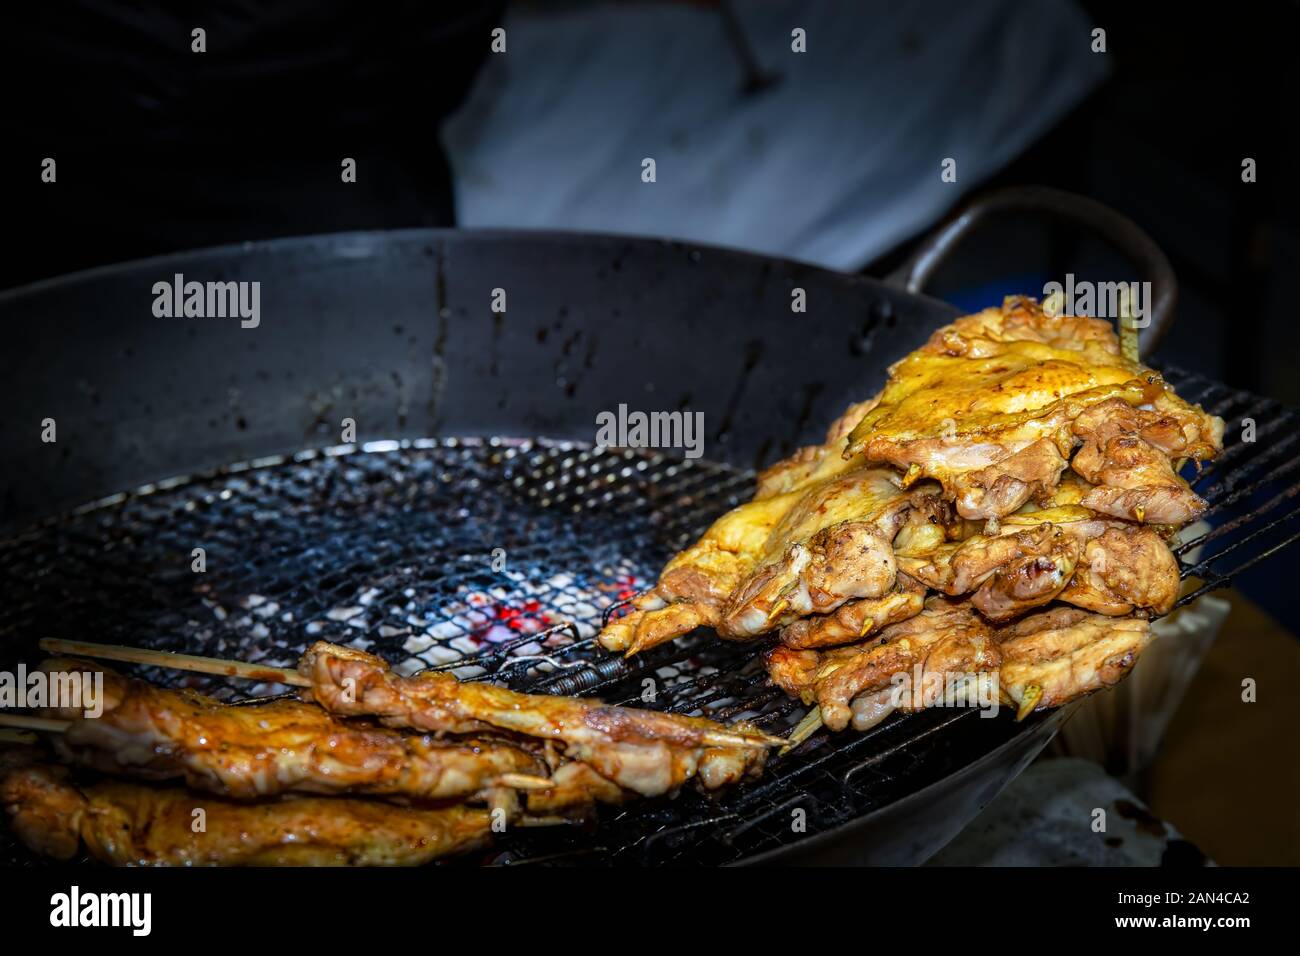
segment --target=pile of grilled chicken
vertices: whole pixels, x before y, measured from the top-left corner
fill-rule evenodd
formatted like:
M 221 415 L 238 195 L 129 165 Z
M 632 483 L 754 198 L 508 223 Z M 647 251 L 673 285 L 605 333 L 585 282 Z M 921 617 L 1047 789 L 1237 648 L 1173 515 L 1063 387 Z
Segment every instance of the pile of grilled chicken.
M 485 684 L 462 683 L 448 673 L 398 675 L 376 656 L 319 641 L 301 659 L 302 697 L 230 706 L 192 691 L 160 688 L 83 660 L 58 657 L 41 665 L 48 674 L 104 673 L 104 713 L 91 719 L 75 708 L 47 709 L 40 716 L 62 722 L 62 731 L 48 734 L 48 755 L 27 746 L 0 754 L 0 799 L 15 833 L 29 847 L 48 856 L 69 860 L 84 846 L 94 857 L 118 865 L 282 865 L 415 864 L 483 846 L 509 827 L 561 823 L 586 814 L 595 804 L 675 792 L 689 781 L 708 791 L 761 772 L 768 748 L 784 743 L 743 724 L 729 727 L 704 719 L 615 706 L 577 698 L 524 694 Z M 109 775 L 89 782 L 73 776 L 78 769 Z
M 759 475 L 754 499 L 723 516 L 698 541 L 668 562 L 655 587 L 604 629 L 599 639 L 607 649 L 635 654 L 705 625 L 731 641 L 775 633 L 779 642 L 764 657 L 771 681 L 812 706 L 815 719 L 833 730 L 870 727 L 893 711 L 915 708 L 917 697 L 897 693 L 897 675 L 977 675 L 994 680 L 999 699 L 1024 714 L 1059 705 L 1118 681 L 1150 641 L 1149 619 L 1170 612 L 1180 590 L 1179 568 L 1168 543 L 1206 507 L 1178 472 L 1187 461 L 1199 463 L 1221 452 L 1223 421 L 1180 399 L 1156 372 L 1124 357 L 1113 325 L 1099 319 L 1050 315 L 1031 299 L 1010 297 L 1002 306 L 960 318 L 895 365 L 880 395 L 850 407 L 831 428 L 824 444 L 802 450 Z

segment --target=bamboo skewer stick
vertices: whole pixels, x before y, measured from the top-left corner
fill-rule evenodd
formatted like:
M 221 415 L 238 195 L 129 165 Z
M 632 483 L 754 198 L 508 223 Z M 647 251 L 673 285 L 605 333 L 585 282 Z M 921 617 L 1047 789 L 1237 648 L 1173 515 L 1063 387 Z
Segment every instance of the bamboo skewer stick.
M 785 745 L 779 753 L 779 756 L 783 756 L 809 738 L 823 726 L 820 706 L 814 706 L 801 720 L 785 741 Z
M 531 816 L 525 815 L 512 824 L 516 827 L 544 827 L 564 825 L 573 825 L 581 821 L 561 816 Z
M 267 683 L 280 683 L 302 687 L 311 687 L 311 680 L 294 669 L 178 653 L 95 643 L 47 638 L 38 642 L 41 649 L 50 653 L 76 655 L 250 680 Z
M 46 638 L 38 642 L 41 649 L 50 653 L 73 655 L 267 682 L 273 682 L 302 687 L 312 687 L 312 680 L 296 670 L 207 657 L 114 645 Z M 756 732 L 726 730 L 702 732 L 700 740 L 707 746 L 722 747 L 782 747 L 789 743 L 786 739 Z
M 786 739 L 762 733 L 734 732 L 718 732 L 706 731 L 701 734 L 702 741 L 708 746 L 727 747 L 759 748 L 772 747 L 784 747 L 787 743 Z
M 18 730 L 0 729 L 0 743 L 4 743 L 28 745 L 36 743 L 39 739 L 34 733 L 24 730 Z
M 533 775 L 517 773 L 505 773 L 496 778 L 496 783 L 501 786 L 518 790 L 550 790 L 554 785 L 553 781 L 548 778 L 540 777 Z
M 0 714 L 0 726 L 18 730 L 36 731 L 48 733 L 62 733 L 67 731 L 71 725 L 69 721 L 28 716 L 24 715 L 10 715 Z

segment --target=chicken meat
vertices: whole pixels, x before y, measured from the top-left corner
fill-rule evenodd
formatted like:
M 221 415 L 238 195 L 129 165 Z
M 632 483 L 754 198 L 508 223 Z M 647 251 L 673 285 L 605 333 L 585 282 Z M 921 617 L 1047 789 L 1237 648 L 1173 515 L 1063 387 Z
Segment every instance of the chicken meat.
M 1156 529 L 1099 514 L 1079 503 L 1090 494 L 1088 486 L 1069 474 L 1054 492 L 1053 502 L 1043 509 L 1030 503 L 996 523 L 996 528 L 938 544 L 928 551 L 913 549 L 898 555 L 900 570 L 931 588 L 951 596 L 974 594 L 973 605 L 992 621 L 1003 622 L 1055 600 L 1104 614 L 1121 615 L 1136 611 L 1158 616 L 1170 611 L 1179 593 L 1179 566 L 1164 537 Z
M 1194 513 L 1204 505 L 1159 468 L 1147 451 L 1201 461 L 1221 451 L 1223 421 L 1179 399 L 1155 372 L 1122 357 L 1114 327 L 1102 319 L 1049 315 L 1032 299 L 1012 297 L 1001 306 L 961 318 L 934 333 L 926 345 L 896 363 L 878 402 L 854 425 L 843 454 L 893 466 L 903 472 L 907 482 L 926 477 L 939 480 L 963 518 L 992 519 L 1012 513 L 1027 502 L 1048 500 L 1077 445 L 1084 445 L 1085 459 L 1077 470 L 1107 490 L 1096 499 L 1099 510 L 1140 521 Z M 1145 466 L 1135 471 L 1123 463 L 1138 460 Z
M 913 686 L 928 681 L 944 687 L 970 687 L 975 680 L 988 679 L 1000 699 L 1014 705 L 1020 717 L 1036 709 L 1055 707 L 1114 684 L 1128 672 L 1152 636 L 1148 623 L 1140 618 L 1115 618 L 1072 607 L 1058 607 L 1028 615 L 1011 624 L 996 629 L 966 601 L 930 597 L 921 615 L 885 629 L 874 639 L 854 646 L 818 651 L 777 646 L 767 654 L 766 665 L 772 682 L 803 702 L 819 706 L 822 723 L 832 730 L 869 728 L 893 712 L 917 709 L 919 696 L 900 691 L 899 679 L 905 677 Z
M 63 658 L 46 660 L 41 669 L 50 674 L 103 674 L 103 712 L 88 718 L 80 708 L 46 708 L 41 716 L 69 721 L 65 732 L 50 735 L 49 744 L 57 755 L 68 762 L 106 772 L 154 780 L 182 779 L 190 787 L 242 800 L 294 792 L 432 799 L 481 796 L 517 775 L 546 776 L 549 768 L 538 756 L 508 742 L 478 739 L 443 741 L 429 735 L 404 734 L 383 727 L 339 720 L 319 707 L 296 700 L 279 700 L 233 707 L 192 691 L 161 688 L 116 673 L 90 661 Z
M 299 671 L 312 682 L 303 693 L 335 715 L 373 716 L 385 725 L 441 734 L 508 733 L 558 747 L 564 762 L 581 762 L 611 784 L 645 797 L 674 792 L 692 778 L 707 790 L 762 771 L 767 748 L 784 743 L 746 724 L 727 726 L 702 718 L 608 705 L 599 701 L 568 697 L 524 694 L 488 684 L 460 682 L 451 674 L 428 672 L 406 677 L 393 672 L 381 658 L 350 648 L 318 641 L 302 656 Z
M 415 865 L 487 845 L 493 833 L 492 812 L 459 804 L 431 807 L 402 807 L 357 798 L 290 797 L 255 803 L 241 803 L 176 787 L 156 787 L 110 780 L 77 787 L 63 768 L 36 764 L 10 770 L 0 780 L 0 799 L 15 835 L 33 851 L 64 862 L 75 858 L 83 845 L 93 858 L 115 866 L 341 866 Z

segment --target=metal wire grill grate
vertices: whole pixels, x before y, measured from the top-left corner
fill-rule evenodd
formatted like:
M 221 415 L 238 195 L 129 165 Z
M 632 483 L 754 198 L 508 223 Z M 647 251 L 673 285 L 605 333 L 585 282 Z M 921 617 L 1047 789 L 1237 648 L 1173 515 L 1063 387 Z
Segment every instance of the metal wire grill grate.
M 387 442 L 259 461 L 137 489 L 47 521 L 0 544 L 0 665 L 40 659 L 35 641 L 44 636 L 87 639 L 288 665 L 316 638 L 351 644 L 381 654 L 403 672 L 441 665 L 466 678 L 487 677 L 519 689 L 599 695 L 607 700 L 733 720 L 743 716 L 780 733 L 802 716 L 802 708 L 766 683 L 753 645 L 725 644 L 703 633 L 628 661 L 605 654 L 592 642 L 605 607 L 649 585 L 663 562 L 717 516 L 750 496 L 753 474 L 705 461 L 680 461 L 653 453 L 532 440 L 462 440 Z M 771 764 L 761 780 L 709 798 L 695 792 L 603 810 L 595 827 L 528 830 L 504 838 L 482 859 L 502 862 L 727 863 L 800 839 L 789 823 L 794 809 L 805 811 L 807 835 L 825 831 L 935 781 L 1025 729 L 1007 719 L 969 720 L 972 711 L 935 711 L 891 719 L 868 733 L 819 734 Z M 1243 445 L 1230 421 L 1228 451 L 1196 483 L 1211 502 L 1212 529 L 1182 549 L 1201 548 L 1192 571 L 1210 588 L 1299 535 L 1289 524 L 1300 508 L 1295 492 L 1295 416 L 1279 406 L 1175 372 L 1168 373 L 1183 395 L 1226 416 L 1256 415 L 1262 440 Z M 143 669 L 151 681 L 197 687 L 227 700 L 262 695 L 282 689 Z M 3 833 L 0 858 L 12 864 L 34 860 Z M 195 548 L 203 548 L 206 571 L 194 571 Z
M 1300 452 L 1300 415 L 1276 401 L 1230 388 L 1176 368 L 1166 368 L 1163 373 L 1180 395 L 1225 419 L 1224 453 L 1198 473 L 1189 468 L 1185 473 L 1194 488 L 1209 504 L 1201 520 L 1208 525 L 1185 529 L 1180 543 L 1174 549 L 1180 560 L 1184 579 L 1193 578 L 1199 583 L 1180 598 L 1179 607 L 1209 591 L 1228 586 L 1233 578 L 1300 539 Z

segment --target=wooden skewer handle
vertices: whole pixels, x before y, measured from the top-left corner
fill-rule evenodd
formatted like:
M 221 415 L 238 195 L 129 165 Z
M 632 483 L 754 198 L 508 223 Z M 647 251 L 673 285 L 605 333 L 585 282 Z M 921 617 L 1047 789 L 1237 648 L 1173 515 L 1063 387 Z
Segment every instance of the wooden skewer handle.
M 55 719 L 43 718 L 16 714 L 12 715 L 0 714 L 0 727 L 4 727 L 23 730 L 59 733 L 65 732 L 70 725 L 70 721 Z
M 278 683 L 303 687 L 311 687 L 311 681 L 296 670 L 252 663 L 122 646 L 47 638 L 40 641 L 40 646 L 45 652 L 119 661 L 236 678 L 268 683 Z
M 547 790 L 554 787 L 554 782 L 550 779 L 533 775 L 518 773 L 504 773 L 499 776 L 496 782 L 503 787 L 525 790 Z

